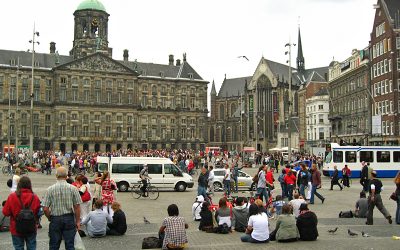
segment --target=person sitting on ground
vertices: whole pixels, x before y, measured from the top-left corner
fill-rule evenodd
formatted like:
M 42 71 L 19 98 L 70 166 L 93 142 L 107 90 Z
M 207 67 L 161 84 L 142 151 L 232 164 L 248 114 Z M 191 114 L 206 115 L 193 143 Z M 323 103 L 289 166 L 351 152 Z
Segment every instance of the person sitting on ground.
M 235 230 L 239 232 L 245 232 L 246 226 L 247 228 L 248 212 L 248 208 L 247 199 L 243 197 L 238 197 L 236 200 L 236 205 L 232 210 L 232 230 Z
M 201 218 L 198 230 L 209 232 L 212 232 L 213 226 L 213 220 L 212 213 L 209 209 L 209 205 L 211 205 L 206 201 L 202 204 L 201 208 L 200 215 Z
M 10 217 L 8 216 L 4 216 L 3 213 L 0 213 L 0 232 L 8 232 L 10 229 Z M 2 203 L 2 207 L 4 207 L 6 203 L 6 201 L 3 201 Z
M 299 216 L 300 211 L 299 211 L 301 204 L 305 204 L 306 202 L 303 198 L 303 197 L 299 195 L 300 194 L 296 192 L 294 195 L 294 199 L 289 202 L 293 209 L 293 213 L 296 218 Z
M 275 201 L 273 203 L 272 212 L 275 212 L 276 216 L 277 216 L 281 215 L 282 211 L 282 206 L 286 204 L 283 200 L 281 195 L 277 195 Z
M 112 204 L 111 208 L 114 210 L 113 219 L 112 223 L 108 223 L 107 225 L 107 229 L 106 234 L 109 235 L 113 235 L 118 236 L 123 235 L 125 234 L 127 230 L 127 226 L 125 213 L 121 210 L 121 206 L 119 202 L 114 201 Z
M 291 242 L 296 241 L 300 237 L 298 229 L 296 224 L 296 220 L 294 216 L 292 215 L 291 210 L 291 206 L 287 204 L 286 204 L 282 206 L 282 214 L 278 216 L 278 217 L 275 230 L 270 234 L 270 239 L 271 241 L 275 240 L 279 242 Z
M 102 210 L 103 206 L 103 201 L 99 199 L 100 200 L 97 200 L 95 204 L 95 208 L 96 210 L 89 212 L 89 213 L 81 223 L 83 225 L 87 225 L 86 227 L 88 235 L 92 237 L 102 237 L 106 235 L 107 223 L 112 223 L 113 221 L 112 217 L 107 213 Z
M 357 200 L 355 207 L 355 217 L 360 218 L 366 218 L 368 210 L 368 201 L 366 197 L 366 193 L 362 191 L 361 193 L 360 191 L 360 199 Z
M 260 211 L 263 212 L 268 215 L 269 213 L 265 207 L 264 208 L 263 201 L 260 199 L 256 199 L 254 203 L 255 204 L 259 207 Z
M 201 195 L 200 195 L 196 197 L 196 201 L 193 203 L 192 208 L 192 212 L 193 220 L 195 221 L 199 221 L 201 220 L 201 216 L 200 213 L 202 206 L 203 201 L 204 203 L 204 197 Z
M 231 222 L 231 216 L 230 209 L 227 205 L 228 200 L 224 197 L 219 200 L 219 207 L 215 214 L 215 218 L 218 224 L 218 227 L 216 231 L 218 233 L 227 233 L 226 230 L 230 231 L 232 223 Z
M 254 203 L 250 205 L 249 210 L 249 219 L 247 228 L 245 233 L 242 237 L 241 235 L 241 241 L 243 242 L 258 243 L 268 243 L 269 241 L 269 235 L 268 218 L 267 214 L 261 211 L 260 207 Z
M 184 218 L 179 216 L 179 210 L 176 204 L 169 205 L 167 210 L 169 215 L 163 221 L 161 226 L 159 230 L 159 238 L 163 241 L 162 250 L 169 249 L 174 249 L 176 250 L 185 248 L 188 242 L 186 233 L 185 229 L 187 229 L 189 224 L 185 223 Z
M 308 205 L 304 203 L 305 204 L 301 204 L 300 209 L 300 213 L 297 219 L 296 224 L 300 235 L 300 239 L 304 241 L 312 241 L 316 240 L 319 235 L 318 236 L 318 231 L 317 227 L 318 221 L 316 214 L 308 209 Z

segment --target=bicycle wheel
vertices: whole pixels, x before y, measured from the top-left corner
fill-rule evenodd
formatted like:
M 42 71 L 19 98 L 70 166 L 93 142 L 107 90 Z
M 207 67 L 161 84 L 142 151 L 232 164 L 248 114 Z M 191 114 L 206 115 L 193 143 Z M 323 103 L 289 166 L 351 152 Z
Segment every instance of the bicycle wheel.
M 131 194 L 133 198 L 138 199 L 142 196 L 142 191 L 141 191 L 139 186 L 133 186 L 131 189 Z
M 147 191 L 148 193 L 149 200 L 150 199 L 155 200 L 159 197 L 159 193 L 158 188 L 154 186 L 150 186 Z
M 9 172 L 7 164 L 6 166 L 3 166 L 2 169 L 2 173 L 5 175 L 9 175 Z

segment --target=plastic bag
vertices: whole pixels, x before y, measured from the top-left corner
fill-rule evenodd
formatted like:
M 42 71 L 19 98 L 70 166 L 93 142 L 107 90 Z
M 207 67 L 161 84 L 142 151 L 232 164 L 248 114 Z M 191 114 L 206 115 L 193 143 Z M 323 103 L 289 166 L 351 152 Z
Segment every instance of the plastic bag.
M 75 250 L 86 250 L 86 249 L 80 236 L 78 232 L 77 231 L 75 235 L 74 244 Z

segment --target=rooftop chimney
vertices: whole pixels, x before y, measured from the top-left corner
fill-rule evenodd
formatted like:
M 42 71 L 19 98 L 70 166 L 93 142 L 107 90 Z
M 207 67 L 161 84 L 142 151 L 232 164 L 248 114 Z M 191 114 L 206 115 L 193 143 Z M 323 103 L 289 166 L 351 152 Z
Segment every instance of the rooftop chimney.
M 54 54 L 56 50 L 56 43 L 54 42 L 50 42 L 50 54 Z
M 176 61 L 176 66 L 180 66 L 181 65 L 181 61 L 182 60 L 178 59 Z
M 170 54 L 172 55 L 169 55 L 169 65 L 174 65 L 174 55 Z
M 123 59 L 126 63 L 129 59 L 129 50 L 125 49 L 124 48 L 123 55 Z

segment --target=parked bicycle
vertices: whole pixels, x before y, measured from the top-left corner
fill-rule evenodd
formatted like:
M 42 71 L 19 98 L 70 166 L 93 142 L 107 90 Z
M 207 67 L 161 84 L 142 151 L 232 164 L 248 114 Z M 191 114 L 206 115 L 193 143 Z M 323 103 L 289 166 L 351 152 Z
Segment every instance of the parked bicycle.
M 143 184 L 141 180 L 134 184 L 132 182 L 132 186 L 130 189 L 131 193 L 133 198 L 138 199 L 141 197 L 150 198 L 148 199 L 156 200 L 159 196 L 159 191 L 157 187 L 151 185 L 150 181 L 148 180 L 147 188 L 145 189 L 144 194 L 141 188 L 143 185 Z

